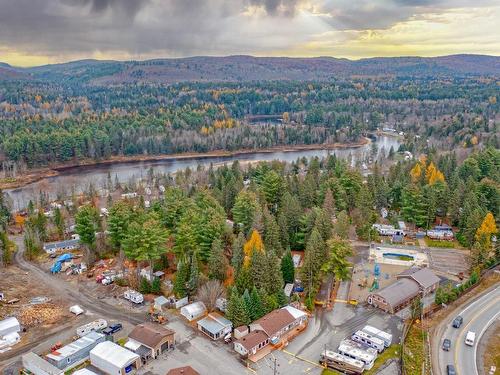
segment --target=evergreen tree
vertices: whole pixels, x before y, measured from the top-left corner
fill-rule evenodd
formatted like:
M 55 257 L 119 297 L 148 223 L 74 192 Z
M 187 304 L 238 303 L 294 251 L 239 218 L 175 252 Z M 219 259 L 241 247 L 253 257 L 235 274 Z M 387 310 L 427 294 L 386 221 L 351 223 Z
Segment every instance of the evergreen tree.
M 283 250 L 281 243 L 280 238 L 279 228 L 273 215 L 266 209 L 264 212 L 264 246 L 267 251 L 273 250 L 278 256 L 282 256 Z
M 88 248 L 94 249 L 96 239 L 95 234 L 97 230 L 98 226 L 97 224 L 98 220 L 98 213 L 95 207 L 88 205 L 83 206 L 79 209 L 75 218 L 75 229 L 76 233 L 80 236 L 80 241 L 84 244 L 90 247 Z
M 332 231 L 333 226 L 331 217 L 323 210 L 321 209 L 317 209 L 316 212 L 316 216 L 315 220 L 314 227 L 317 228 L 321 235 L 324 241 L 331 237 Z
M 265 310 L 260 296 L 255 285 L 252 289 L 250 296 L 251 304 L 251 314 L 250 316 L 252 321 L 254 321 L 261 318 L 261 317 L 265 315 Z
M 250 319 L 247 314 L 245 306 L 242 298 L 240 297 L 236 288 L 233 288 L 229 299 L 226 311 L 226 315 L 227 319 L 233 323 L 233 327 L 237 327 L 250 324 Z
M 243 303 L 245 308 L 246 314 L 252 322 L 254 320 L 253 317 L 253 308 L 251 298 L 248 289 L 245 289 L 245 290 L 242 296 Z
M 267 273 L 268 267 L 267 262 L 268 260 L 264 252 L 260 251 L 253 251 L 251 255 L 249 268 L 253 283 L 259 290 L 261 288 L 266 289 L 267 285 Z
M 350 279 L 350 264 L 346 258 L 352 255 L 352 248 L 350 244 L 347 240 L 338 237 L 334 237 L 327 241 L 328 251 L 328 258 L 326 262 L 322 265 L 321 270 L 324 272 L 334 274 L 338 280 L 346 280 Z
M 301 281 L 303 282 L 305 291 L 307 295 L 311 296 L 317 288 L 317 285 L 320 280 L 320 269 L 325 260 L 325 250 L 324 252 L 325 245 L 318 230 L 314 229 L 308 241 L 305 252 L 304 261 L 301 271 Z
M 282 276 L 280 260 L 273 250 L 272 251 L 267 252 L 267 264 L 266 284 L 267 284 L 265 289 L 268 294 L 276 294 L 278 291 L 283 290 L 283 276 Z
M 348 237 L 350 225 L 350 219 L 346 211 L 342 211 L 337 215 L 337 220 L 334 226 L 333 230 L 337 236 L 338 235 L 341 238 L 347 239 Z
M 198 261 L 196 257 L 194 255 L 191 259 L 190 272 L 188 282 L 188 293 L 190 296 L 195 295 L 198 287 L 199 275 Z
M 249 231 L 253 222 L 255 214 L 259 207 L 258 206 L 257 199 L 254 193 L 246 190 L 242 190 L 238 195 L 235 202 L 233 209 L 232 208 L 233 219 L 235 223 L 240 226 L 243 233 L 247 234 Z
M 174 294 L 179 298 L 182 298 L 188 295 L 188 290 L 187 285 L 190 273 L 188 265 L 183 261 L 179 261 L 177 266 L 177 270 L 175 274 L 173 289 Z
M 335 204 L 332 192 L 330 188 L 327 188 L 324 199 L 322 208 L 325 213 L 330 219 L 331 220 L 334 218 L 335 214 Z
M 268 204 L 272 206 L 277 203 L 281 194 L 283 182 L 281 176 L 273 170 L 268 170 L 262 178 L 261 185 L 265 198 Z
M 57 207 L 54 212 L 54 223 L 56 227 L 59 238 L 61 238 L 64 236 L 65 226 L 64 218 L 62 214 L 60 209 Z
M 132 208 L 129 202 L 125 201 L 118 201 L 110 208 L 109 212 L 109 216 L 107 222 L 107 228 L 109 232 L 109 237 L 111 241 L 112 246 L 116 248 L 120 249 L 123 241 L 126 236 L 128 230 L 128 226 L 132 218 Z
M 243 293 L 245 289 L 251 289 L 253 286 L 253 279 L 250 273 L 250 269 L 248 267 L 244 266 L 243 266 L 236 275 L 235 280 L 235 285 L 239 292 Z
M 212 244 L 212 249 L 208 264 L 209 276 L 212 279 L 217 279 L 222 282 L 225 280 L 227 272 L 227 260 L 224 254 L 224 251 L 222 243 L 220 239 L 216 239 Z
M 240 232 L 237 237 L 233 243 L 232 252 L 231 264 L 234 270 L 235 274 L 237 274 L 240 270 L 243 265 L 244 259 L 244 253 L 243 248 L 245 244 L 246 241 L 244 235 Z
M 283 279 L 285 283 L 294 283 L 295 279 L 295 271 L 292 254 L 291 253 L 289 249 L 285 252 L 285 254 L 281 260 L 281 270 Z

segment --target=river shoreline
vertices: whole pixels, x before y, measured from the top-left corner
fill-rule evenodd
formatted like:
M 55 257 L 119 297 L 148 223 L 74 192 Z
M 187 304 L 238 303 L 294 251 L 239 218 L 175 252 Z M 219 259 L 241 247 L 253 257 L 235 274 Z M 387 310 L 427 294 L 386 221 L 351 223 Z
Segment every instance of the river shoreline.
M 360 148 L 372 142 L 369 138 L 362 138 L 359 142 L 304 145 L 289 145 L 277 146 L 261 149 L 245 149 L 233 151 L 217 150 L 204 153 L 195 153 L 195 152 L 175 154 L 145 155 L 123 156 L 113 156 L 109 159 L 97 161 L 95 160 L 83 160 L 77 163 L 67 163 L 44 168 L 33 169 L 29 170 L 21 176 L 11 181 L 9 180 L 0 182 L 0 189 L 4 190 L 21 188 L 28 185 L 39 181 L 43 179 L 57 176 L 62 172 L 69 170 L 85 167 L 96 167 L 114 164 L 123 164 L 141 162 L 196 159 L 202 159 L 216 157 L 231 157 L 256 153 L 290 152 L 297 151 L 326 150 L 330 150 L 350 148 Z

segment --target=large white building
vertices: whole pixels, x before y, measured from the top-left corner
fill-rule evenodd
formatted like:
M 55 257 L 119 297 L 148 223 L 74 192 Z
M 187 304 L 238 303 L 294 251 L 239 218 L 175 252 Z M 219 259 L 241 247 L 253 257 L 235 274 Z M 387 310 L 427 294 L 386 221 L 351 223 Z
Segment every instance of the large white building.
M 90 361 L 93 366 L 109 375 L 129 375 L 134 373 L 141 365 L 140 356 L 110 341 L 106 341 L 99 344 L 90 351 Z

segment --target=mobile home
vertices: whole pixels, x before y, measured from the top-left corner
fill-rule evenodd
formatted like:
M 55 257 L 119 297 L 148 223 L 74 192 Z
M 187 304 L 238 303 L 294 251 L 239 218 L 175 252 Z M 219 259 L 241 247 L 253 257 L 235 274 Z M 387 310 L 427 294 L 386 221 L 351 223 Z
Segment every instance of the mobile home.
M 384 341 L 378 338 L 366 333 L 362 331 L 357 331 L 351 337 L 353 341 L 359 342 L 375 349 L 380 353 L 385 349 L 385 346 Z
M 338 370 L 345 374 L 355 375 L 358 374 L 362 374 L 365 368 L 364 363 L 358 360 L 353 359 L 336 352 L 326 350 L 321 353 L 319 362 L 323 365 L 333 369 Z
M 384 341 L 384 343 L 385 347 L 389 347 L 391 345 L 392 341 L 392 334 L 386 332 L 372 326 L 368 325 L 367 325 L 361 330 L 364 332 L 370 335 L 378 338 Z

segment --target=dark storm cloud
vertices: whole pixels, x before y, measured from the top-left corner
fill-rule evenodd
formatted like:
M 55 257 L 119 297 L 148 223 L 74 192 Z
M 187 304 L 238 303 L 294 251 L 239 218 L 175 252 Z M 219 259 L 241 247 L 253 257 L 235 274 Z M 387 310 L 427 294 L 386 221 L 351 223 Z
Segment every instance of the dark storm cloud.
M 298 2 L 297 0 L 250 0 L 250 5 L 261 6 L 265 9 L 268 14 L 275 15 L 281 13 L 287 16 L 293 16 Z
M 72 5 L 85 7 L 90 6 L 91 11 L 94 13 L 101 13 L 106 11 L 110 9 L 113 10 L 119 10 L 123 11 L 128 15 L 132 17 L 150 0 L 63 0 L 63 2 Z

